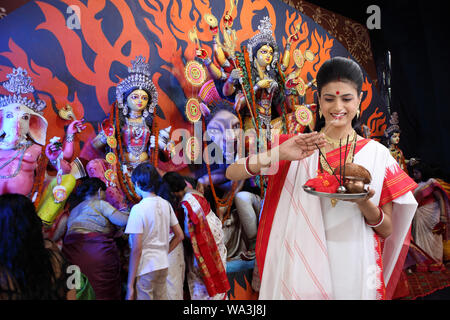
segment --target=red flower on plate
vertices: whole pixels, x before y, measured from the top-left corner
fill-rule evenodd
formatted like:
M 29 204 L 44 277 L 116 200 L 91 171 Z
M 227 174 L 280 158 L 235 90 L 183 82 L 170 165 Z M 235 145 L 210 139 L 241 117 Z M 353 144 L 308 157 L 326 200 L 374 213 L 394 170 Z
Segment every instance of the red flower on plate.
M 338 178 L 339 179 L 340 179 L 340 175 L 333 176 L 326 172 L 322 173 L 319 173 L 317 177 L 312 179 L 308 180 L 305 185 L 312 188 L 316 191 L 319 192 L 332 193 L 336 193 L 339 186 Z

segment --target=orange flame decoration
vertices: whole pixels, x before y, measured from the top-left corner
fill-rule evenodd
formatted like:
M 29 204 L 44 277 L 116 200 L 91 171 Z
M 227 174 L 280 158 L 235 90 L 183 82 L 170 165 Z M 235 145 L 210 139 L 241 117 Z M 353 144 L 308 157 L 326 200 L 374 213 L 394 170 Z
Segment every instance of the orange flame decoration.
M 29 59 L 25 51 L 21 48 L 10 38 L 9 45 L 10 51 L 1 53 L 0 54 L 11 61 L 12 64 L 17 67 L 20 66 L 26 69 L 29 75 L 32 79 L 32 85 L 34 86 L 37 98 L 46 102 L 47 106 L 44 110 L 44 116 L 48 122 L 47 137 L 47 142 L 54 136 L 64 137 L 64 126 L 68 125 L 70 122 L 60 118 L 55 110 L 55 106 L 51 99 L 52 96 L 59 108 L 66 104 L 69 91 L 66 84 L 54 76 L 50 70 L 46 68 L 38 66 L 32 59 Z M 68 101 L 72 108 L 77 119 L 82 119 L 84 116 L 84 110 L 78 98 L 76 92 L 73 101 Z M 77 135 L 79 141 L 84 141 L 95 134 L 94 129 L 90 123 L 86 123 L 86 129 L 81 133 Z M 12 68 L 2 66 L 0 69 L 0 79 L 6 79 L 6 75 L 12 72 Z M 76 142 L 74 150 L 74 156 L 78 155 L 80 151 L 80 145 Z M 8 95 L 11 94 L 2 87 L 0 87 L 0 94 Z M 30 93 L 27 97 L 34 100 Z
M 258 293 L 253 290 L 251 285 L 245 276 L 244 275 L 245 285 L 246 289 L 245 289 L 238 283 L 236 279 L 234 279 L 234 291 L 230 294 L 229 299 L 232 300 L 257 300 L 259 295 Z
M 36 1 L 45 16 L 45 22 L 40 24 L 37 29 L 44 29 L 50 31 L 58 39 L 66 58 L 66 64 L 69 71 L 76 79 L 85 84 L 95 87 L 97 97 L 101 106 L 105 113 L 109 112 L 110 108 L 107 95 L 109 88 L 118 84 L 110 80 L 108 75 L 111 65 L 114 61 L 118 61 L 126 66 L 130 65 L 130 57 L 134 57 L 142 54 L 146 55 L 149 51 L 148 43 L 134 23 L 124 23 L 123 30 L 113 46 L 104 35 L 101 25 L 101 20 L 94 17 L 105 7 L 105 0 L 92 1 L 88 2 L 87 7 L 82 1 L 70 0 L 62 0 L 68 5 L 77 5 L 80 9 L 80 21 L 81 31 L 86 42 L 93 51 L 99 54 L 94 63 L 93 70 L 88 67 L 83 59 L 82 46 L 81 40 L 75 31 L 75 29 L 71 29 L 66 26 L 66 16 L 55 7 L 47 3 Z M 133 21 L 133 15 L 130 9 L 123 1 L 115 0 L 110 0 L 119 10 L 124 21 Z M 131 51 L 129 56 L 122 55 L 121 50 L 125 44 L 130 41 L 132 42 Z
M 385 120 L 384 116 L 379 107 L 378 106 L 368 118 L 366 125 L 370 128 L 370 132 L 371 136 L 376 137 L 382 137 L 387 126 Z M 362 91 L 366 93 L 366 97 L 364 99 L 361 103 L 361 117 L 364 113 L 368 108 L 372 100 L 373 91 L 373 85 L 369 82 L 367 78 L 363 84 Z
M 125 66 L 130 66 L 130 61 L 140 54 L 150 58 L 150 64 L 162 61 L 162 66 L 155 66 L 152 80 L 158 88 L 159 104 L 163 109 L 166 119 L 157 124 L 160 129 L 172 124 L 172 130 L 180 127 L 191 128 L 190 124 L 184 120 L 176 103 L 197 96 L 199 88 L 193 88 L 184 78 L 184 67 L 187 62 L 194 59 L 196 45 L 189 40 L 188 33 L 195 26 L 203 49 L 211 56 L 213 36 L 202 16 L 212 11 L 214 1 L 197 0 L 183 1 L 172 0 L 159 2 L 140 0 L 131 6 L 122 0 L 98 0 L 89 2 L 78 0 L 61 0 L 69 6 L 76 5 L 80 10 L 80 22 L 81 30 L 69 29 L 66 24 L 67 15 L 57 6 L 43 1 L 35 1 L 44 16 L 44 22 L 36 26 L 36 30 L 47 30 L 58 40 L 64 54 L 67 69 L 74 78 L 81 83 L 94 88 L 97 100 L 104 113 L 108 114 L 111 109 L 107 94 L 121 79 L 114 81 L 110 77 L 111 64 L 119 62 Z M 314 79 L 321 63 L 330 58 L 331 48 L 335 45 L 334 40 L 327 35 L 321 35 L 317 29 L 311 31 L 306 20 L 299 12 L 286 10 L 285 15 L 275 9 L 273 4 L 266 0 L 259 1 L 243 0 L 230 12 L 231 4 L 230 0 L 223 0 L 225 5 L 221 16 L 216 16 L 222 29 L 222 17 L 227 11 L 235 20 L 239 19 L 239 29 L 235 28 L 237 39 L 236 49 L 239 50 L 242 43 L 256 34 L 258 30 L 253 30 L 252 18 L 263 10 L 270 19 L 274 33 L 278 22 L 284 24 L 285 34 L 277 41 L 285 47 L 288 36 L 294 33 L 299 24 L 299 40 L 292 45 L 291 52 L 298 47 L 303 53 L 309 48 L 315 55 L 314 61 L 305 63 L 300 76 L 306 81 L 308 75 Z M 57 110 L 67 103 L 71 104 L 77 117 L 81 119 L 84 115 L 84 109 L 90 106 L 82 106 L 75 91 L 73 101 L 68 101 L 69 84 L 55 77 L 49 69 L 36 65 L 11 38 L 9 44 L 10 51 L 0 54 L 9 59 L 13 65 L 27 68 L 40 97 L 49 104 L 44 115 L 51 124 L 57 124 L 49 127 L 47 137 L 63 136 L 64 126 L 69 123 L 57 117 Z M 115 6 L 123 21 L 123 27 L 113 44 L 107 39 L 102 28 L 102 20 L 97 17 L 107 4 Z M 383 114 L 379 109 L 370 116 L 368 123 L 373 135 L 379 135 L 385 129 Z M 88 46 L 96 55 L 92 68 L 88 66 L 83 56 L 83 46 Z M 372 96 L 372 85 L 366 80 L 364 89 L 367 93 L 363 106 L 363 113 L 370 104 Z M 87 122 L 88 128 L 79 136 L 82 141 L 86 141 L 95 134 L 94 128 Z M 186 96 L 175 99 L 171 91 L 175 82 Z M 13 71 L 8 67 L 1 67 L 0 72 L 1 79 L 5 79 L 7 73 Z M 159 83 L 168 79 L 163 77 L 162 71 L 167 71 L 171 76 L 170 83 Z M 149 43 L 148 34 L 158 40 L 154 44 Z M 293 70 L 294 62 L 292 58 L 286 74 Z M 130 51 L 125 54 L 121 50 L 130 43 Z M 312 91 L 308 90 L 307 102 L 312 101 Z M 56 105 L 52 105 L 49 96 L 53 98 Z M 142 31 L 142 21 L 147 29 Z M 161 89 L 159 84 L 166 87 Z M 154 48 L 158 52 L 151 52 Z

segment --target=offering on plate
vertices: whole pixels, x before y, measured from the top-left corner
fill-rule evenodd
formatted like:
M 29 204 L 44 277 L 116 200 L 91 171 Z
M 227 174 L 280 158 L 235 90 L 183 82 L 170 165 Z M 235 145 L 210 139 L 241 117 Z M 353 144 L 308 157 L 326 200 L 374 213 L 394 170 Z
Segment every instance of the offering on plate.
M 337 167 L 331 175 L 325 171 L 320 173 L 314 178 L 307 181 L 303 187 L 306 192 L 319 196 L 341 199 L 354 199 L 365 196 L 368 193 L 364 186 L 371 182 L 371 175 L 369 171 L 362 166 L 352 163 L 348 163 L 344 165 Z
M 311 179 L 306 182 L 305 186 L 310 188 L 315 191 L 319 192 L 330 193 L 337 193 L 337 191 L 340 185 L 339 180 L 340 182 L 340 176 L 332 175 L 331 175 L 327 172 L 323 172 L 318 174 L 316 178 Z
M 360 165 L 353 163 L 347 163 L 340 167 L 339 167 L 334 170 L 334 174 L 337 175 L 340 173 L 344 175 L 342 182 L 343 187 L 347 190 L 344 192 L 353 194 L 356 193 L 362 193 L 366 192 L 365 185 L 369 184 L 372 178 L 370 173 L 367 169 Z

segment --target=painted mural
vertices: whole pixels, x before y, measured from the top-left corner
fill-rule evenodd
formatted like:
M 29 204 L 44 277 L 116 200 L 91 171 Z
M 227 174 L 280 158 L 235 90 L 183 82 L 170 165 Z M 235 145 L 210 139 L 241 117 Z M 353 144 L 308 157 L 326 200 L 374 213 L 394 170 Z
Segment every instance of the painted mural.
M 213 48 L 212 33 L 203 15 L 210 14 L 220 19 L 228 12 L 233 18 L 233 28 L 236 32 L 237 50 L 258 32 L 258 24 L 266 15 L 270 18 L 275 38 L 280 48 L 284 48 L 289 36 L 298 31 L 299 39 L 291 46 L 291 52 L 297 48 L 304 52 L 308 50 L 314 54 L 314 60 L 304 66 L 300 76 L 305 80 L 313 80 L 322 62 L 331 57 L 338 56 L 352 57 L 344 47 L 311 19 L 281 1 L 261 1 L 241 0 L 235 5 L 229 1 L 182 0 L 159 1 L 123 1 L 118 0 L 104 1 L 77 1 L 71 0 L 49 1 L 32 1 L 12 13 L 0 21 L 0 79 L 4 81 L 13 68 L 21 67 L 27 70 L 36 90 L 34 96 L 45 101 L 47 105 L 44 115 L 49 123 L 47 139 L 62 135 L 69 122 L 58 117 L 58 110 L 69 104 L 73 109 L 76 119 L 86 119 L 87 129 L 80 134 L 74 155 L 78 152 L 86 141 L 97 133 L 99 124 L 109 113 L 115 98 L 115 87 L 126 75 L 130 61 L 140 54 L 150 61 L 152 78 L 158 90 L 160 110 L 156 119 L 159 128 L 192 128 L 184 113 L 186 100 L 197 95 L 199 89 L 186 81 L 184 70 L 186 64 L 195 59 L 197 44 L 189 40 L 189 32 L 195 27 L 203 49 L 211 56 Z M 366 76 L 361 114 L 363 122 L 367 124 L 373 137 L 381 136 L 386 126 L 386 110 L 371 80 Z M 293 68 L 295 62 L 292 58 L 287 73 Z M 6 90 L 0 87 L 0 94 L 7 94 Z
M 84 119 L 86 128 L 75 136 L 73 158 L 77 157 L 88 142 L 99 134 L 103 121 L 113 113 L 116 96 L 116 86 L 127 77 L 131 61 L 141 55 L 150 65 L 150 76 L 157 89 L 158 101 L 153 122 L 156 128 L 186 129 L 192 132 L 194 128 L 192 118 L 195 114 L 186 113 L 188 102 L 197 99 L 203 85 L 214 79 L 214 74 L 203 69 L 207 58 L 211 58 L 219 67 L 214 37 L 218 35 L 223 44 L 227 44 L 223 35 L 228 35 L 234 40 L 232 50 L 236 52 L 235 64 L 245 65 L 245 55 L 253 37 L 261 32 L 261 22 L 266 21 L 263 28 L 273 36 L 280 51 L 283 68 L 276 66 L 282 75 L 284 90 L 290 81 L 296 85 L 290 87 L 298 91 L 304 89 L 305 95 L 302 103 L 313 104 L 315 100 L 315 90 L 314 81 L 321 64 L 328 59 L 336 56 L 353 57 L 336 39 L 309 17 L 283 2 L 275 0 L 105 0 L 43 0 L 29 2 L 0 20 L 0 82 L 6 81 L 9 74 L 19 67 L 25 69 L 32 80 L 34 92 L 23 95 L 35 101 L 42 100 L 47 105 L 42 114 L 48 122 L 46 144 L 55 136 L 63 137 L 73 119 Z M 382 137 L 386 127 L 387 111 L 371 79 L 366 72 L 363 88 L 364 97 L 361 106 L 361 120 L 366 126 L 366 134 L 374 138 Z M 250 275 L 239 272 L 229 276 L 232 284 L 232 298 L 247 298 L 250 290 Z M 64 120 L 60 115 L 69 110 L 68 105 L 72 108 L 73 116 L 71 120 Z M 4 87 L 0 85 L 0 95 L 10 95 Z M 43 165 L 38 176 L 43 176 L 46 169 Z M 298 78 L 302 80 L 303 88 L 298 87 Z M 290 53 L 292 59 L 286 60 L 286 52 Z M 225 70 L 227 78 L 232 70 Z M 233 193 L 228 199 L 233 202 Z M 204 71 L 204 77 L 199 75 Z

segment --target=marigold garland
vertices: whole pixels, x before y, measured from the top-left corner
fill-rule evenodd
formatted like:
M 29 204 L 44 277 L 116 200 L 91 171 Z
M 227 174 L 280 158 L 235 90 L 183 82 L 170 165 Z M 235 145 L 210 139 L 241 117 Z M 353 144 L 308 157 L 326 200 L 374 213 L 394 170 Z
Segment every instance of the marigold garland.
M 259 119 L 259 111 L 257 107 L 256 106 L 256 100 L 255 93 L 253 89 L 253 83 L 251 75 L 251 65 L 248 52 L 246 47 L 244 46 L 243 48 L 244 60 L 247 76 L 251 98 L 251 105 L 249 105 L 250 110 L 254 118 L 254 125 L 258 135 L 259 137 L 259 130 L 260 126 Z M 245 93 L 247 98 L 247 93 L 243 86 L 244 93 L 244 95 Z
M 158 155 L 159 145 L 158 147 L 159 139 L 159 134 L 158 125 L 156 121 L 156 116 L 153 117 L 152 126 L 152 131 L 154 131 L 155 141 L 155 147 L 153 151 L 152 149 L 152 153 L 151 155 L 153 159 L 152 160 L 155 168 L 159 167 L 158 166 Z
M 286 127 L 287 122 L 286 113 L 287 115 L 286 108 L 286 101 L 284 98 L 284 100 L 282 103 L 282 125 L 283 133 L 286 134 L 287 132 L 287 125 Z M 280 74 L 281 82 L 281 92 L 285 92 L 285 82 L 286 80 L 283 72 L 282 72 L 280 63 L 278 61 L 277 65 L 278 71 L 279 76 Z
M 123 161 L 116 166 L 118 172 L 117 179 L 122 190 L 125 194 L 128 200 L 134 203 L 139 203 L 140 197 L 136 193 L 133 185 L 129 176 L 123 173 L 121 166 L 121 163 L 126 163 L 124 158 L 123 151 L 122 143 L 120 135 L 120 130 L 119 111 L 116 103 L 114 109 L 115 110 L 116 140 L 117 138 L 119 152 L 120 154 L 120 159 Z M 113 149 L 116 156 L 117 156 L 117 148 Z M 126 185 L 125 185 L 123 180 L 125 180 Z
M 40 155 L 36 169 L 35 176 L 35 181 L 31 192 L 31 196 L 33 196 L 37 191 L 37 195 L 35 200 L 33 204 L 34 204 L 35 208 L 38 209 L 42 195 L 44 187 L 45 173 L 48 163 L 48 160 L 45 154 L 45 148 L 43 148 Z

